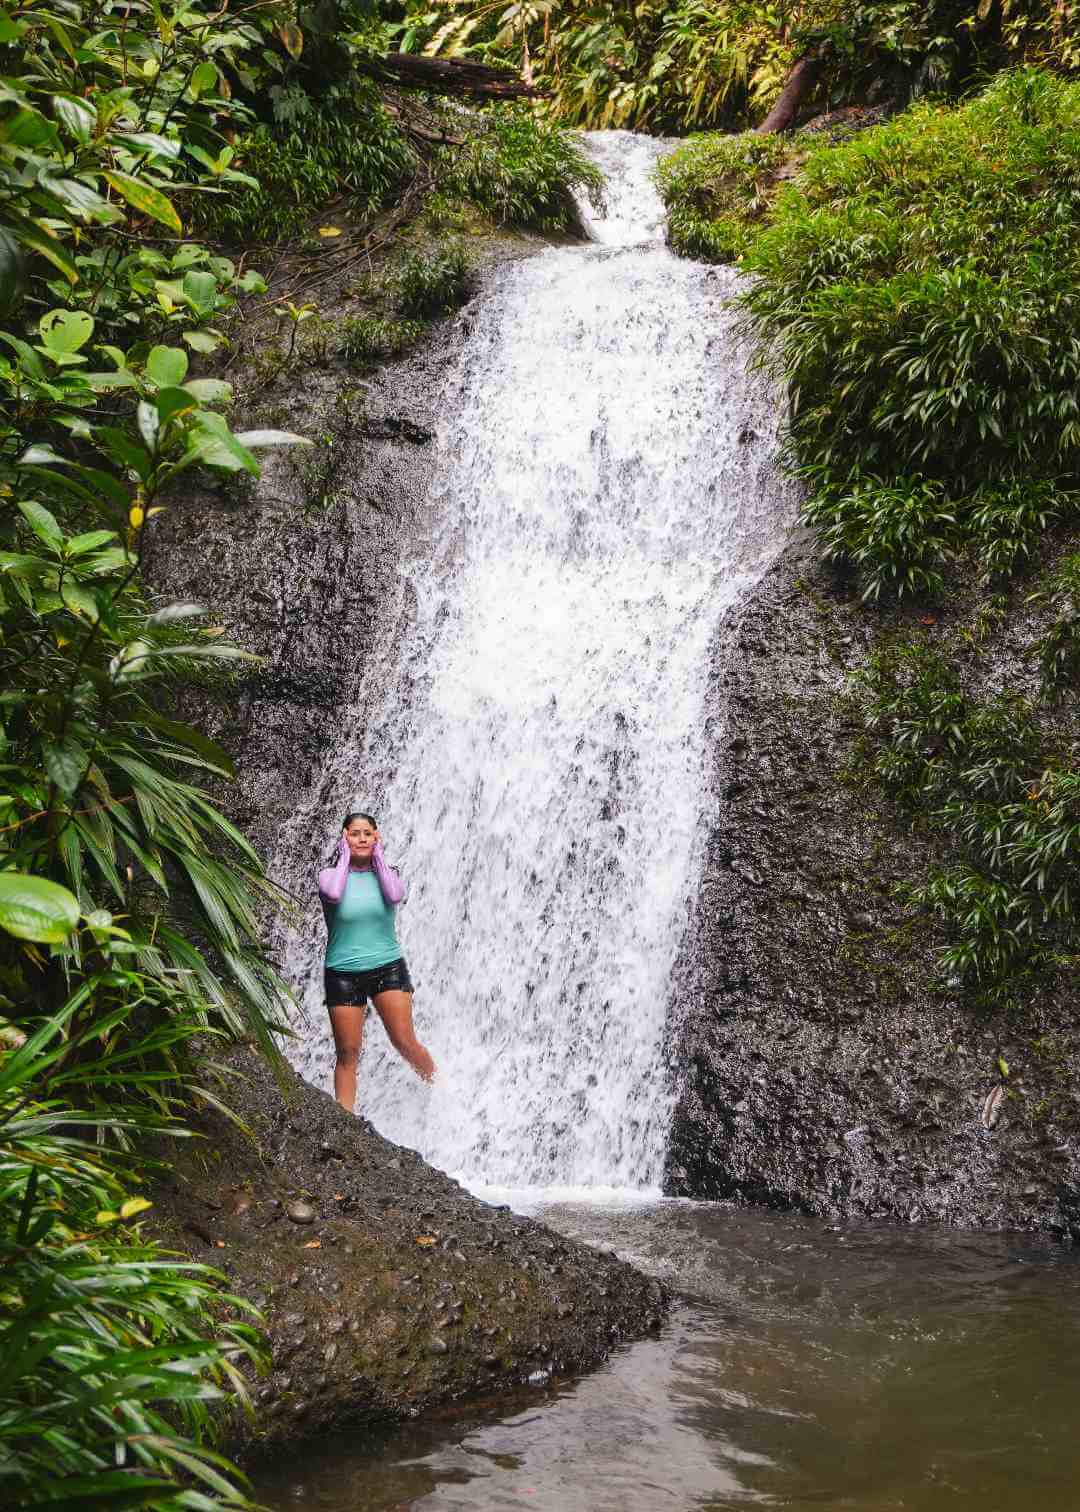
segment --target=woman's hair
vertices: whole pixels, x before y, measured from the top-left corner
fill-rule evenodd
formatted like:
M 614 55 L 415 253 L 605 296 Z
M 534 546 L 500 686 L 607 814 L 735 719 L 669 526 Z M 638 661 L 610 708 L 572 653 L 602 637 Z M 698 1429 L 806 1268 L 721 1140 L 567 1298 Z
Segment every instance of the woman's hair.
M 342 828 L 347 829 L 350 823 L 355 820 L 360 819 L 364 820 L 374 829 L 378 828 L 377 822 L 374 816 L 368 813 L 359 811 L 353 811 L 346 814 L 343 821 Z

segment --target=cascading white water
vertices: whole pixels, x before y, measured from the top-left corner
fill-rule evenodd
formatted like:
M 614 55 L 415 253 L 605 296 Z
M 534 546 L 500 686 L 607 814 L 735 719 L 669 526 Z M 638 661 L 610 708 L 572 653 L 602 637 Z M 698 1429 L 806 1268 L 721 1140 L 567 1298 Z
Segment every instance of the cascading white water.
M 660 1180 L 672 1090 L 664 1039 L 674 960 L 687 919 L 707 806 L 703 704 L 710 639 L 725 607 L 755 579 L 781 544 L 792 499 L 774 471 L 779 404 L 749 366 L 729 302 L 737 275 L 673 258 L 662 244 L 662 209 L 649 177 L 664 144 L 615 131 L 588 138 L 610 184 L 605 217 L 583 209 L 595 244 L 547 252 L 503 269 L 467 314 L 469 329 L 448 396 L 433 508 L 435 536 L 403 569 L 415 593 L 418 626 L 408 645 L 386 647 L 353 723 L 367 735 L 332 758 L 339 811 L 360 797 L 377 812 L 390 855 L 412 883 L 399 925 L 416 987 L 415 1020 L 440 1069 L 433 1089 L 414 1081 L 370 1020 L 359 1105 L 381 1131 L 474 1185 L 655 1188 Z M 321 932 L 293 939 L 287 964 L 295 980 L 310 980 L 311 1033 L 294 1059 L 309 1078 L 328 1086 L 333 1054 L 321 1007 Z M 319 816 L 329 845 L 336 815 Z

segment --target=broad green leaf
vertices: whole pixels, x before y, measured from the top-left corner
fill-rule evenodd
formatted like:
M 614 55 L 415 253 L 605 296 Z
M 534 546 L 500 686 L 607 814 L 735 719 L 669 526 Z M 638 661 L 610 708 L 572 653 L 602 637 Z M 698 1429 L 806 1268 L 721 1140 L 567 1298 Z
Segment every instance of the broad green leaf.
M 180 143 L 175 139 L 165 137 L 157 133 L 147 132 L 127 132 L 119 134 L 117 139 L 126 145 L 130 144 L 145 152 L 174 159 L 180 155 Z
M 60 528 L 54 516 L 47 508 L 33 501 L 19 501 L 18 507 L 23 516 L 39 538 L 47 545 L 55 549 L 61 546 L 63 538 Z
M 123 219 L 122 213 L 93 188 L 77 179 L 48 177 L 41 180 L 42 189 L 59 201 L 65 214 L 72 213 L 85 220 L 95 220 L 105 225 Z
M 20 360 L 20 364 L 30 376 L 38 380 L 45 380 L 46 370 L 38 353 L 27 343 L 8 332 L 0 331 L 0 340 L 10 346 L 15 352 Z
M 243 445 L 251 449 L 282 446 L 305 445 L 313 445 L 310 439 L 291 432 L 268 429 L 262 429 L 238 433 L 235 438 Z
M 13 872 L 0 872 L 0 927 L 17 938 L 44 944 L 61 944 L 78 924 L 79 908 L 77 900 L 68 889 L 46 879 Z
M 183 295 L 190 307 L 199 315 L 210 315 L 216 306 L 218 291 L 217 280 L 213 273 L 203 270 L 192 270 L 185 273 L 182 281 Z
M 230 403 L 233 394 L 232 385 L 222 380 L 210 378 L 188 380 L 184 386 L 185 390 L 201 404 Z
M 96 549 L 108 542 L 116 540 L 115 531 L 101 529 L 81 534 L 70 538 L 66 546 L 66 553 L 68 557 L 78 557 Z
M 178 234 L 182 234 L 183 229 L 181 221 L 170 201 L 158 190 L 142 180 L 125 173 L 110 171 L 104 174 L 106 181 L 138 211 L 151 217 Z
M 186 353 L 182 349 L 158 345 L 152 348 L 146 362 L 146 374 L 158 387 L 177 387 L 183 383 L 188 371 L 189 361 Z
M 0 551 L 0 573 L 16 578 L 31 580 L 39 578 L 50 572 L 55 572 L 55 565 L 38 556 Z
M 21 244 L 51 262 L 74 285 L 81 281 L 77 267 L 62 244 L 57 239 L 54 232 L 24 218 L 7 211 L 7 216 L 15 235 Z
M 188 448 L 195 458 L 209 466 L 229 471 L 247 470 L 252 476 L 259 477 L 259 464 L 251 452 L 240 443 L 221 416 L 209 411 L 202 411 L 188 435 Z
M 0 141 L 8 145 L 27 149 L 52 148 L 59 153 L 61 149 L 60 139 L 53 123 L 38 111 L 31 108 L 21 108 L 0 124 Z
M 66 797 L 70 797 L 79 787 L 89 759 L 86 750 L 70 736 L 58 742 L 45 745 L 43 754 L 45 767 L 51 780 Z
M 117 427 L 100 427 L 98 434 L 104 449 L 111 458 L 121 466 L 133 469 L 144 483 L 148 481 L 152 470 L 152 459 L 143 447 L 139 446 L 122 430 Z
M 212 91 L 218 86 L 218 68 L 207 60 L 196 66 L 188 83 L 189 92 L 196 98 Z
M 66 575 L 61 582 L 61 596 L 66 607 L 78 615 L 95 624 L 100 616 L 100 607 L 94 594 Z
M 44 345 L 52 355 L 64 355 L 79 352 L 93 334 L 94 326 L 93 317 L 84 311 L 53 309 L 40 319 L 38 327 Z
M 222 338 L 205 331 L 196 330 L 184 331 L 183 340 L 196 352 L 207 354 L 213 353 L 221 344 Z
M 56 95 L 53 100 L 55 114 L 65 128 L 80 144 L 85 145 L 89 142 L 97 122 L 97 112 L 87 100 L 69 95 Z
M 197 407 L 197 400 L 186 389 L 175 387 L 164 387 L 158 392 L 156 406 L 160 422 L 163 426 L 178 415 L 194 411 Z
M 11 45 L 19 40 L 27 28 L 27 23 L 16 19 L 7 14 L 0 14 L 0 45 Z
M 21 302 L 24 280 L 24 258 L 18 239 L 7 227 L 0 227 L 0 317 L 10 314 Z

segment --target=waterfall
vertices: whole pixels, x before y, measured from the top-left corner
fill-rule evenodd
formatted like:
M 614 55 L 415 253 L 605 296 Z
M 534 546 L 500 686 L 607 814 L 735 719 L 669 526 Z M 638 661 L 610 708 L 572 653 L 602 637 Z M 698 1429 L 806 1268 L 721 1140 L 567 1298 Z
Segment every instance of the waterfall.
M 649 176 L 665 144 L 612 131 L 587 137 L 610 185 L 604 216 L 582 207 L 593 241 L 505 265 L 461 317 L 468 329 L 446 397 L 430 537 L 401 568 L 417 609 L 408 644 L 388 645 L 372 664 L 363 705 L 345 722 L 363 733 L 331 759 L 337 810 L 365 796 L 412 890 L 398 922 L 414 981 L 416 1028 L 440 1066 L 435 1087 L 421 1086 L 392 1054 L 374 1014 L 369 1016 L 358 1106 L 382 1132 L 474 1185 L 654 1188 L 660 1183 L 673 1087 L 664 1044 L 675 957 L 688 919 L 709 805 L 703 707 L 711 639 L 724 609 L 762 573 L 791 520 L 791 496 L 774 471 L 779 406 L 763 380 L 751 374 L 730 304 L 739 276 L 672 257 L 662 243 L 663 212 Z M 309 986 L 311 1025 L 294 1057 L 302 1073 L 327 1086 L 333 1057 L 321 1002 L 321 927 L 291 942 L 288 968 Z M 337 813 L 321 814 L 315 832 L 330 847 Z

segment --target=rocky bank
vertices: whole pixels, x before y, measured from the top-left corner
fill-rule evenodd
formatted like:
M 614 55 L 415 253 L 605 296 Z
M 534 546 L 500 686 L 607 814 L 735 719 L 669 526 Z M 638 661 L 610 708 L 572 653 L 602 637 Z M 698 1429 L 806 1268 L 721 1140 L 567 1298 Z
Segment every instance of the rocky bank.
M 702 883 L 679 970 L 673 1029 L 679 1094 L 667 1170 L 667 1187 L 675 1194 L 769 1204 L 831 1217 L 866 1216 L 972 1225 L 1049 1228 L 1069 1237 L 1077 1226 L 1080 1179 L 1080 1033 L 1076 985 L 1068 974 L 1018 1007 L 990 1012 L 941 975 L 936 954 L 944 940 L 932 918 L 903 901 L 903 885 L 922 878 L 933 858 L 927 838 L 905 826 L 859 768 L 860 719 L 851 676 L 890 635 L 985 637 L 970 673 L 977 691 L 1031 690 L 1033 667 L 1025 652 L 1038 632 L 1038 616 L 1025 601 L 1031 584 L 1017 584 L 1000 619 L 975 632 L 982 598 L 959 588 L 949 606 L 873 609 L 861 603 L 855 583 L 822 566 L 810 541 L 793 542 L 749 598 L 725 619 L 715 646 L 709 705 L 718 818 L 709 835 Z
M 414 1153 L 391 1144 L 289 1071 L 279 1088 L 255 1051 L 237 1046 L 226 1056 L 227 1099 L 243 1127 L 200 1103 L 190 1120 L 197 1137 L 165 1152 L 172 1166 L 154 1191 L 152 1231 L 162 1242 L 224 1272 L 229 1290 L 261 1308 L 272 1361 L 267 1374 L 250 1379 L 255 1414 L 234 1413 L 230 1424 L 233 1447 L 268 1447 L 339 1424 L 393 1420 L 461 1398 L 549 1380 L 597 1364 L 617 1343 L 659 1326 L 668 1301 L 664 1288 L 623 1262 L 473 1197 Z

